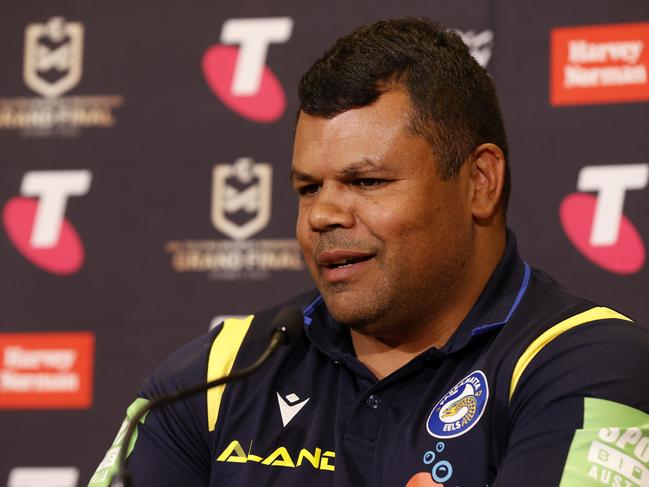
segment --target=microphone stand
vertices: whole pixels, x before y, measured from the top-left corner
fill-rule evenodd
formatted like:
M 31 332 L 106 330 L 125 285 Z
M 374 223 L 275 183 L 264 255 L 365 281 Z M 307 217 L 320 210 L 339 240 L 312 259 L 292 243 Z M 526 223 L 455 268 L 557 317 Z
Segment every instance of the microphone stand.
M 174 392 L 168 395 L 156 397 L 152 399 L 138 410 L 130 421 L 123 440 L 118 457 L 118 472 L 111 483 L 111 487 L 130 487 L 130 474 L 126 466 L 126 459 L 127 449 L 138 423 L 147 412 L 153 409 L 177 400 L 182 399 L 195 394 L 226 383 L 234 382 L 243 378 L 260 368 L 276 349 L 287 340 L 289 331 L 285 325 L 279 325 L 272 335 L 270 344 L 256 361 L 250 365 L 234 372 L 229 375 L 218 378 L 203 384 L 199 384 L 190 388 Z

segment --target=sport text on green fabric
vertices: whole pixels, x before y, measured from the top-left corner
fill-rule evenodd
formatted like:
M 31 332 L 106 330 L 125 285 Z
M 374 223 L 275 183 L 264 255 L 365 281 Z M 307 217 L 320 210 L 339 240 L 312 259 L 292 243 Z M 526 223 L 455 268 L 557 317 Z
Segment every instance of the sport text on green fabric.
M 569 451 L 561 481 L 560 487 L 649 487 L 649 415 L 632 407 L 610 401 L 592 398 L 584 398 L 584 427 L 576 431 Z

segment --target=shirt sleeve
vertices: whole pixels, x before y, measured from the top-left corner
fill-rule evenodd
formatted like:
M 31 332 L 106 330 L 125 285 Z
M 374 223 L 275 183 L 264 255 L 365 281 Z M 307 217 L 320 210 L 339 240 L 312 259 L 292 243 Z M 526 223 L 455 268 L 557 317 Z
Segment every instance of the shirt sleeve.
M 205 394 L 198 394 L 149 411 L 139 423 L 129 444 L 127 465 L 130 473 L 132 487 L 161 486 L 205 487 L 209 482 L 211 458 L 210 453 Z M 117 457 L 122 444 L 126 441 L 124 437 L 129 421 L 139 409 L 152 398 L 206 382 L 207 360 L 210 347 L 221 327 L 217 328 L 210 333 L 191 342 L 168 357 L 145 382 L 135 402 L 128 408 L 126 417 L 112 445 L 90 480 L 88 487 L 108 487 L 118 470 Z
M 649 486 L 649 387 L 646 382 L 649 369 L 649 333 L 647 329 L 630 322 L 609 319 L 584 324 L 567 331 L 546 345 L 532 360 L 523 373 L 509 402 L 508 446 L 493 487 L 507 487 L 524 484 L 529 487 L 553 487 Z

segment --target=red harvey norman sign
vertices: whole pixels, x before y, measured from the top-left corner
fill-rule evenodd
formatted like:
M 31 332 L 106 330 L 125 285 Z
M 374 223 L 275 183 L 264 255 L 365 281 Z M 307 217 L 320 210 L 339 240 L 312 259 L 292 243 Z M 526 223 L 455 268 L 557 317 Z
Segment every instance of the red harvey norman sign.
M 552 105 L 570 105 L 649 101 L 649 22 L 644 23 L 610 24 L 580 27 L 555 28 L 551 30 L 550 71 L 550 101 Z
M 0 409 L 89 408 L 92 402 L 93 369 L 94 361 L 94 334 L 87 332 L 60 332 L 55 333 L 0 333 Z

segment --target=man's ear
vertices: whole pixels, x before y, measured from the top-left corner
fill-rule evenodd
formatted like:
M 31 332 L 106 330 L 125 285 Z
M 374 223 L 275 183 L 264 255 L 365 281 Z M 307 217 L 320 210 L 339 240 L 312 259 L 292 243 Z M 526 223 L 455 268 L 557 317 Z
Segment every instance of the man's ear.
M 497 145 L 490 143 L 486 143 L 478 146 L 474 151 L 471 157 L 471 182 L 473 190 L 472 193 L 471 208 L 473 217 L 477 219 L 488 219 L 494 216 L 502 204 L 502 196 L 504 185 L 506 160 L 503 152 Z

